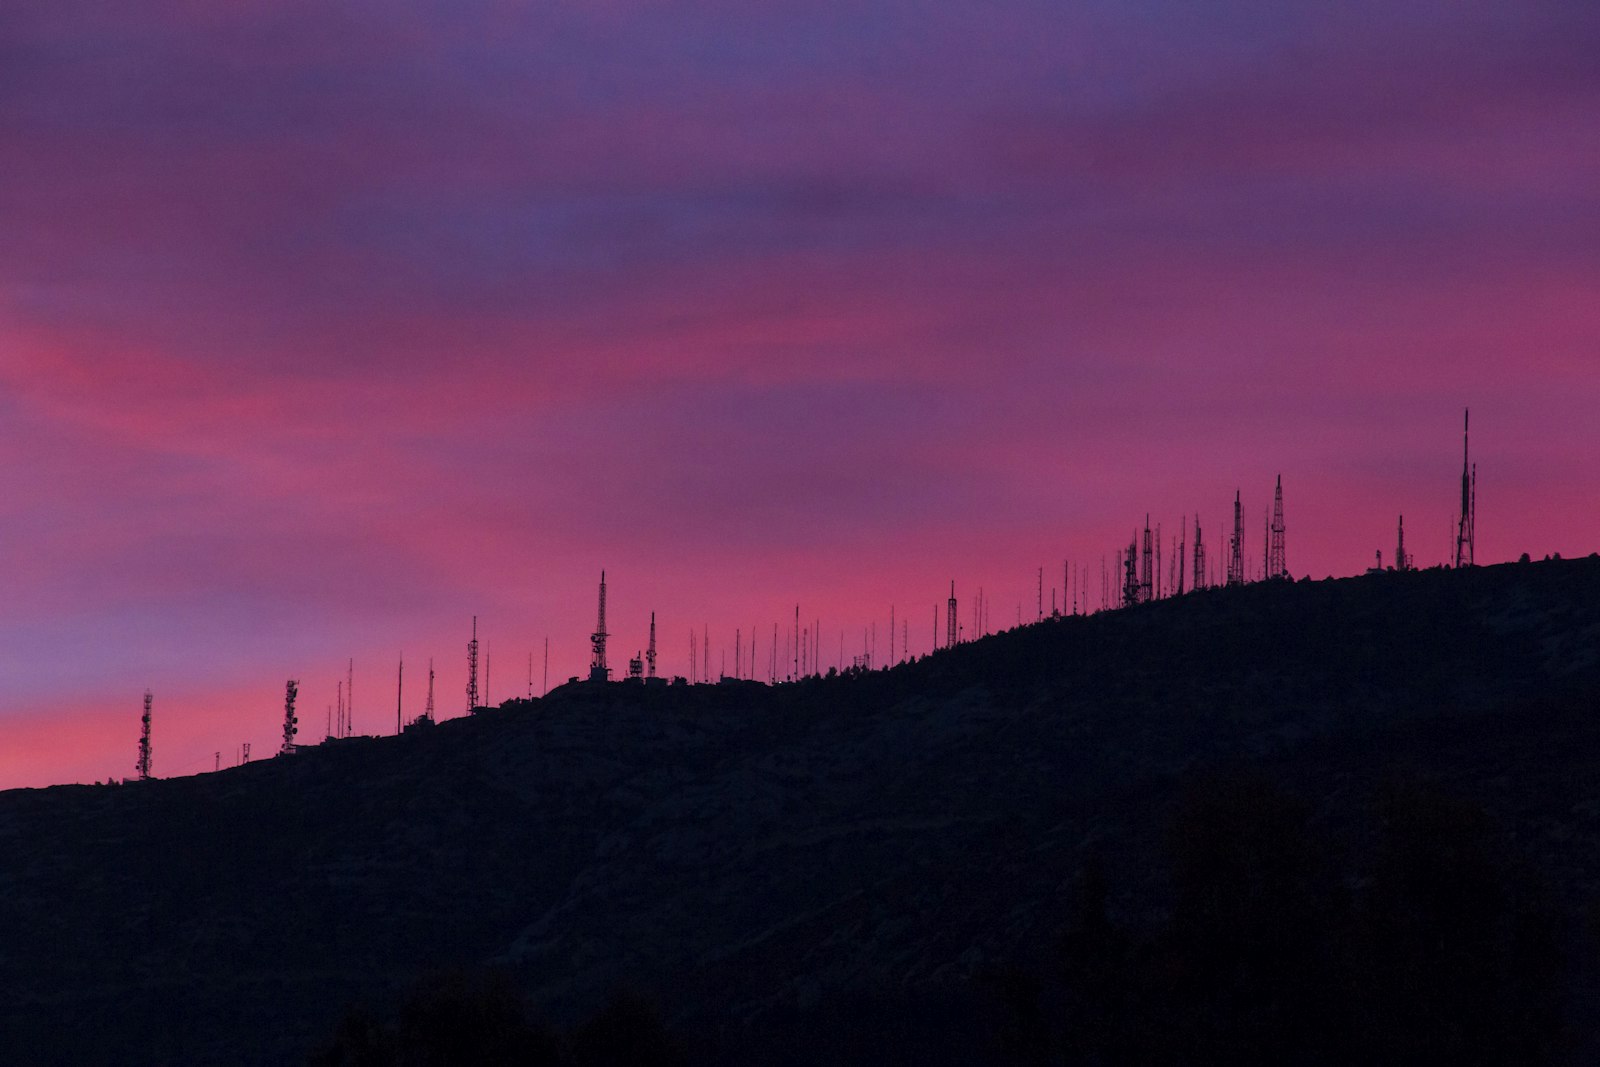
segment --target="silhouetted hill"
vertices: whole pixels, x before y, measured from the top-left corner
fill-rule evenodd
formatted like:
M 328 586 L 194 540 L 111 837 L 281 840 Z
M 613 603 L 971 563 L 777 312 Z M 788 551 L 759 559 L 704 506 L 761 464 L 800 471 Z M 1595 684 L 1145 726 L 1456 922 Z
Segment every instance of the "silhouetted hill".
M 1100 923 L 1128 944 L 1116 967 L 1196 959 L 1185 879 L 1211 861 L 1184 852 L 1222 802 L 1192 799 L 1196 781 L 1250 779 L 1294 799 L 1290 835 L 1326 837 L 1327 896 L 1367 930 L 1399 913 L 1374 889 L 1392 885 L 1395 783 L 1479 806 L 1506 862 L 1544 887 L 1567 954 L 1560 1003 L 1580 1040 L 1592 1015 L 1585 922 L 1600 898 L 1600 559 L 1217 589 L 1124 611 L 1046 621 L 889 670 L 783 686 L 574 687 L 394 738 L 342 740 L 211 775 L 120 786 L 65 786 L 0 795 L 0 1060 L 61 1063 L 304 1062 L 354 1003 L 385 1019 L 419 978 L 449 968 L 502 967 L 550 1023 L 569 1028 L 594 1015 L 618 988 L 640 993 L 688 1044 L 693 1062 L 970 1062 L 1016 1057 L 1013 975 L 1077 989 L 1056 971 L 1063 930 L 1070 945 L 1086 869 L 1105 890 Z M 1296 848 L 1258 849 L 1249 873 Z

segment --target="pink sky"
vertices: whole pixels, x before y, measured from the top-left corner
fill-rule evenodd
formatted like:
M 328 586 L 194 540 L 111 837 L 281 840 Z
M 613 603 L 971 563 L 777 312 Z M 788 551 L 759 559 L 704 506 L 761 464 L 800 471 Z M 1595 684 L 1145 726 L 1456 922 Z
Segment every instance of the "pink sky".
M 1148 511 L 1168 531 L 1199 510 L 1216 556 L 1235 488 L 1245 497 L 1247 554 L 1259 561 L 1261 515 L 1282 472 L 1294 574 L 1351 575 L 1391 548 L 1400 512 L 1419 564 L 1445 559 L 1459 473 L 1461 409 L 1472 406 L 1482 562 L 1600 547 L 1600 11 L 1592 3 L 1272 5 L 984 4 L 575 4 L 141 4 L 134 10 L 23 0 L 0 16 L 0 471 L 0 720 L 0 787 L 131 775 L 142 691 L 156 692 L 156 773 L 203 771 L 218 751 L 276 748 L 284 678 L 301 678 L 305 722 L 319 724 L 347 658 L 356 659 L 358 730 L 392 729 L 396 659 L 414 682 L 435 656 L 440 710 L 460 714 L 471 616 L 492 648 L 494 699 L 526 692 L 527 656 L 550 637 L 552 681 L 584 669 L 599 570 L 609 571 L 615 667 L 643 644 L 650 610 L 660 618 L 663 671 L 684 673 L 691 625 L 731 656 L 735 629 L 820 617 L 830 659 L 896 608 L 921 653 L 950 578 L 963 598 L 984 586 L 998 625 L 1033 607 L 1037 566 L 1057 585 L 1064 558 L 1098 569 Z

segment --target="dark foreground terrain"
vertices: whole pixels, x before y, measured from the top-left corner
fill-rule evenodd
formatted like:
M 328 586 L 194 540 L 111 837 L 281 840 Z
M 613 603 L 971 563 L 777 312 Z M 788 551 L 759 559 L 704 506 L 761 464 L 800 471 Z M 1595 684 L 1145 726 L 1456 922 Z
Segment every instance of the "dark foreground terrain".
M 1592 1062 L 1599 1053 L 1592 928 L 1600 902 L 1600 559 L 1222 589 L 1099 616 L 1048 621 L 886 671 L 786 686 L 576 687 L 393 738 L 342 740 L 218 773 L 168 781 L 0 792 L 0 1061 L 26 1063 L 426 1062 L 425 1049 L 499 1034 L 506 1062 L 612 1062 L 637 1058 L 625 1038 L 689 1063 Z

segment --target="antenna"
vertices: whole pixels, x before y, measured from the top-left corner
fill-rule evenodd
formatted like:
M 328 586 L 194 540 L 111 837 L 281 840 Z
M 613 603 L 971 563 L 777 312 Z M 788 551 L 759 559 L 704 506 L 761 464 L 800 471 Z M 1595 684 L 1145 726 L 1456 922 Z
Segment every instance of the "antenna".
M 297 726 L 298 720 L 295 714 L 295 701 L 297 696 L 298 684 L 296 680 L 291 679 L 286 682 L 283 734 L 282 746 L 280 750 L 280 755 L 288 755 L 294 753 L 296 749 L 295 738 L 298 731 Z
M 650 619 L 649 646 L 646 654 L 647 672 L 647 678 L 657 678 L 656 624 L 655 615 L 652 611 Z
M 1147 514 L 1144 528 L 1141 561 L 1141 575 L 1139 585 L 1138 602 L 1150 602 L 1153 598 L 1153 567 L 1152 538 L 1149 515 Z
M 143 698 L 143 711 L 141 721 L 141 733 L 138 750 L 138 759 L 136 765 L 137 778 L 141 781 L 149 780 L 151 776 L 152 757 L 151 738 L 152 706 L 153 695 L 147 688 Z
M 1195 520 L 1193 551 L 1192 586 L 1197 591 L 1206 587 L 1207 567 L 1206 551 L 1203 541 L 1201 521 L 1196 513 Z
M 434 686 L 435 675 L 433 659 L 430 657 L 429 663 L 427 695 L 424 714 L 424 718 L 431 722 L 435 719 Z
M 401 733 L 402 729 L 403 678 L 403 652 L 399 660 L 397 675 L 397 693 L 396 726 L 397 735 Z
M 598 618 L 596 630 L 591 634 L 592 657 L 588 680 L 592 682 L 609 682 L 609 671 L 606 658 L 606 641 L 609 635 L 606 631 L 606 577 L 603 569 L 600 580 L 598 602 Z
M 1399 516 L 1395 559 L 1395 570 L 1402 572 L 1409 571 L 1411 567 L 1411 561 L 1405 550 L 1404 539 L 1403 514 Z
M 345 714 L 346 736 L 350 736 L 353 732 L 353 657 L 348 662 L 348 675 L 346 689 L 346 709 Z
M 1470 410 L 1465 408 L 1463 428 L 1463 465 L 1461 485 L 1461 499 L 1454 559 L 1455 568 L 1474 566 L 1475 532 L 1475 465 L 1470 463 L 1468 434 Z
M 1180 523 L 1180 531 L 1177 542 L 1177 574 L 1176 593 L 1181 597 L 1185 592 L 1185 566 L 1187 559 L 1186 547 L 1184 539 L 1187 532 L 1187 521 L 1186 516 Z
M 1239 492 L 1237 489 L 1234 510 L 1234 530 L 1230 545 L 1230 554 L 1226 582 L 1230 586 L 1243 584 L 1244 579 L 1242 509 Z
M 549 639 L 547 635 L 544 642 L 544 654 L 543 675 L 542 684 L 543 692 L 546 696 L 549 690 L 548 683 L 549 643 Z
M 1270 545 L 1267 578 L 1289 578 L 1286 560 L 1286 530 L 1283 511 L 1283 497 L 1281 473 L 1277 478 L 1273 516 L 1270 531 Z
M 1127 607 L 1137 604 L 1140 598 L 1140 586 L 1138 574 L 1138 532 L 1136 528 L 1131 538 L 1129 546 L 1121 561 L 1123 573 L 1122 606 Z
M 946 647 L 954 647 L 957 642 L 957 600 L 955 596 L 955 584 L 952 579 L 950 596 L 947 602 Z
M 473 615 L 472 628 L 472 637 L 467 646 L 469 675 L 466 692 L 469 713 L 480 705 L 480 697 L 478 685 L 478 660 L 477 617 Z

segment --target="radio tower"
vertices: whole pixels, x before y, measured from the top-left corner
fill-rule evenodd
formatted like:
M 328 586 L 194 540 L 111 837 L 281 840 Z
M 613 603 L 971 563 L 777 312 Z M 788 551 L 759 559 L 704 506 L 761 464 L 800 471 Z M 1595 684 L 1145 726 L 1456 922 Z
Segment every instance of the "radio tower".
M 609 670 L 606 660 L 606 642 L 608 635 L 605 622 L 606 590 L 605 572 L 602 571 L 599 588 L 598 609 L 598 621 L 596 630 L 591 636 L 592 658 L 588 681 L 595 682 L 609 682 Z
M 1234 525 L 1233 534 L 1230 544 L 1230 555 L 1226 583 L 1231 586 L 1243 584 L 1244 578 L 1242 511 L 1239 492 L 1237 489 L 1234 511 Z
M 952 579 L 950 596 L 947 602 L 946 647 L 954 647 L 957 642 L 958 629 L 957 614 L 957 602 L 953 580 Z
M 1277 479 L 1273 517 L 1270 529 L 1270 543 L 1267 578 L 1285 578 L 1289 577 L 1286 563 L 1285 526 L 1283 512 L 1283 494 L 1280 474 Z
M 1463 468 L 1461 486 L 1461 500 L 1454 562 L 1455 568 L 1474 566 L 1475 516 L 1475 465 L 1469 463 L 1468 434 L 1470 410 L 1464 412 L 1463 449 Z
M 423 718 L 430 722 L 434 721 L 435 716 L 434 693 L 434 664 L 430 656 L 428 678 L 428 689 Z
M 291 754 L 296 750 L 295 739 L 298 731 L 297 726 L 298 720 L 295 714 L 295 702 L 297 695 L 298 684 L 296 680 L 291 679 L 286 682 L 285 708 L 282 745 L 279 753 L 283 755 Z
M 1406 553 L 1404 542 L 1403 515 L 1399 517 L 1397 544 L 1394 570 L 1402 572 L 1411 570 L 1411 557 Z
M 657 677 L 656 662 L 657 658 L 656 645 L 656 625 L 654 611 L 651 616 L 648 651 L 646 652 L 647 678 L 653 679 Z
M 1137 528 L 1130 540 L 1130 544 L 1122 563 L 1123 571 L 1122 606 L 1129 607 L 1138 603 L 1140 587 L 1138 575 L 1138 533 Z
M 1206 551 L 1202 536 L 1202 527 L 1197 513 L 1195 520 L 1195 535 L 1193 547 L 1193 560 L 1191 584 L 1194 590 L 1199 590 L 1206 587 Z
M 1186 520 L 1180 522 L 1180 531 L 1177 541 L 1177 579 L 1176 592 L 1181 597 L 1185 591 L 1185 567 L 1187 560 L 1187 555 L 1185 550 Z
M 1140 577 L 1138 587 L 1138 602 L 1145 603 L 1153 600 L 1153 557 L 1151 533 L 1148 513 L 1143 533 L 1142 553 L 1140 557 Z
M 141 781 L 150 779 L 152 759 L 151 738 L 152 705 L 153 697 L 151 691 L 147 690 L 144 695 L 138 758 L 136 765 L 137 779 Z
M 478 682 L 478 640 L 476 634 L 476 616 L 473 616 L 472 627 L 472 636 L 467 646 L 469 676 L 466 691 L 469 713 L 479 705 L 480 701 Z

